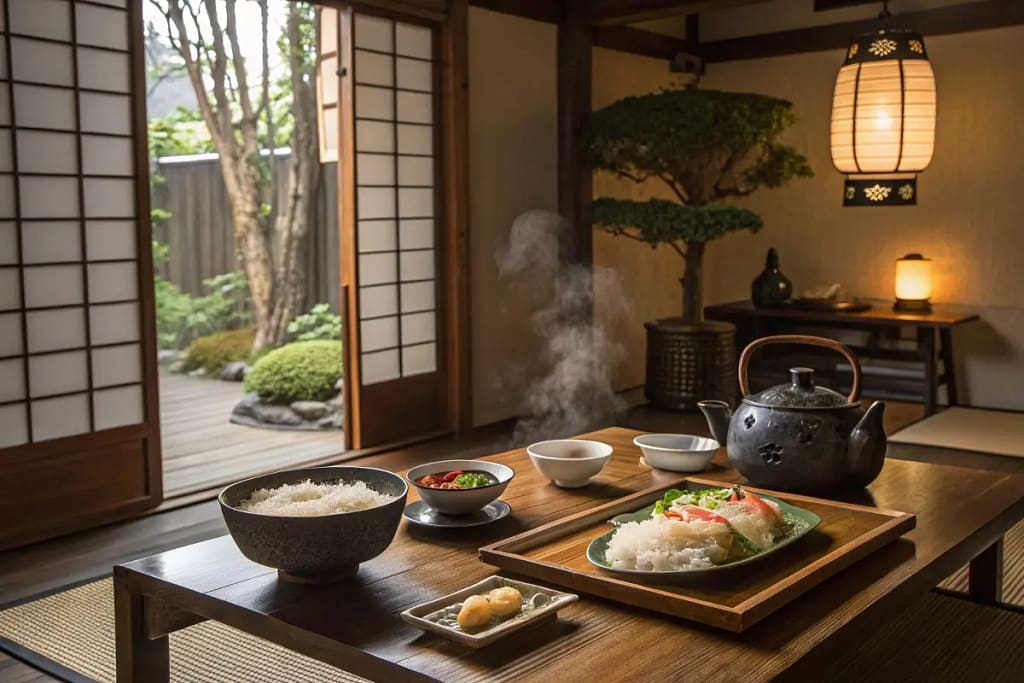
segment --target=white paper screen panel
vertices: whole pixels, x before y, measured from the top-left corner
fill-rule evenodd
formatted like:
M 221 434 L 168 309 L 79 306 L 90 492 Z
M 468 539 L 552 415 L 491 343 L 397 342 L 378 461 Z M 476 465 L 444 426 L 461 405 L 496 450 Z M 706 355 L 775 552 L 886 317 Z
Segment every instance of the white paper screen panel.
M 141 340 L 139 246 L 137 236 L 137 188 L 132 119 L 133 58 L 130 51 L 128 7 L 124 0 L 0 0 L 0 449 L 139 423 L 144 420 L 143 351 Z
M 339 109 L 338 94 L 338 30 L 339 14 L 335 8 L 322 7 L 317 9 L 317 88 L 319 140 L 319 154 L 321 163 L 338 162 L 338 115 Z
M 357 13 L 353 19 L 353 96 L 355 163 L 359 306 L 362 383 L 368 385 L 437 371 L 438 364 L 435 232 L 437 228 L 437 166 L 435 158 L 436 116 L 434 32 L 431 28 Z

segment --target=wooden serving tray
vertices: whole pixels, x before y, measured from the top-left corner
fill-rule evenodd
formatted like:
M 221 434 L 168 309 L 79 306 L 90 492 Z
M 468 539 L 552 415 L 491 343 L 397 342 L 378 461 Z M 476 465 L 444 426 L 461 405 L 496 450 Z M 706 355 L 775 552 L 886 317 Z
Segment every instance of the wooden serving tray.
M 915 515 L 841 502 L 748 487 L 751 491 L 766 493 L 821 517 L 821 525 L 801 540 L 760 561 L 700 579 L 686 585 L 663 585 L 638 583 L 608 574 L 590 564 L 586 557 L 587 546 L 595 538 L 615 528 L 607 521 L 618 514 L 638 510 L 661 498 L 668 487 L 696 489 L 724 486 L 723 482 L 687 477 L 674 485 L 651 488 L 480 548 L 479 558 L 490 565 L 577 591 L 740 633 L 806 591 L 915 527 Z

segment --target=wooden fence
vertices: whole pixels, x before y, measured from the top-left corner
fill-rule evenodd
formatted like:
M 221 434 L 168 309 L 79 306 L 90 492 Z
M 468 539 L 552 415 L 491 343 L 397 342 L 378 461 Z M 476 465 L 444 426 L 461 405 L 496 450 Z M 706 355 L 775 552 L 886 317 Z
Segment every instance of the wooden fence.
M 152 206 L 168 211 L 171 215 L 167 221 L 154 226 L 154 237 L 169 247 L 169 259 L 157 268 L 157 273 L 191 295 L 204 294 L 203 279 L 240 269 L 235 253 L 231 212 L 218 160 L 202 154 L 194 159 L 183 158 L 157 163 L 156 170 L 165 180 L 153 188 Z M 331 163 L 322 166 L 313 221 L 307 242 L 307 291 L 305 311 L 320 302 L 328 302 L 334 310 L 338 310 L 338 261 L 337 164 Z M 287 178 L 287 156 L 275 156 L 277 178 Z M 278 183 L 279 206 L 286 191 L 285 183 Z

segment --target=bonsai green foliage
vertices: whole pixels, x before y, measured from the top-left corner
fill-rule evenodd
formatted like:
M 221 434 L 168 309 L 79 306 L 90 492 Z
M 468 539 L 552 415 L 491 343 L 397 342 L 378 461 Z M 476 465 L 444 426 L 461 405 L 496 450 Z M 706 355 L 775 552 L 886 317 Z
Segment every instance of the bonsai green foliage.
M 631 229 L 644 226 L 636 232 L 636 237 L 655 246 L 661 243 L 682 239 L 707 242 L 736 229 L 747 229 L 756 233 L 762 226 L 762 220 L 757 214 L 745 209 L 710 204 L 701 206 L 689 207 L 668 200 L 654 199 L 642 202 L 603 197 L 593 201 L 594 221 L 610 232 L 632 236 Z
M 189 347 L 185 358 L 184 369 L 188 370 L 203 369 L 206 375 L 211 376 L 218 374 L 229 363 L 238 361 L 245 362 L 250 361 L 255 334 L 255 328 L 250 326 L 241 329 L 224 331 L 205 336 L 195 340 Z
M 639 183 L 654 179 L 668 186 L 678 202 L 656 199 L 637 201 L 602 197 L 594 202 L 593 220 L 599 227 L 652 245 L 669 244 L 685 261 L 683 317 L 692 322 L 700 318 L 700 282 L 704 243 L 736 230 L 758 231 L 762 226 L 761 217 L 748 209 L 721 205 L 721 200 L 749 195 L 760 187 L 778 187 L 792 178 L 813 175 L 804 157 L 792 148 L 778 143 L 776 138 L 795 121 L 790 102 L 768 96 L 687 88 L 622 99 L 592 114 L 582 145 L 585 159 L 593 166 Z
M 339 340 L 341 335 L 341 317 L 330 310 L 329 303 L 319 303 L 312 308 L 309 313 L 299 315 L 289 324 L 287 331 L 296 341 L 329 340 Z
M 315 340 L 294 342 L 269 352 L 257 361 L 244 382 L 245 391 L 258 393 L 262 400 L 274 403 L 285 404 L 300 400 L 326 401 L 336 393 L 335 386 L 343 371 L 342 345 L 340 341 Z

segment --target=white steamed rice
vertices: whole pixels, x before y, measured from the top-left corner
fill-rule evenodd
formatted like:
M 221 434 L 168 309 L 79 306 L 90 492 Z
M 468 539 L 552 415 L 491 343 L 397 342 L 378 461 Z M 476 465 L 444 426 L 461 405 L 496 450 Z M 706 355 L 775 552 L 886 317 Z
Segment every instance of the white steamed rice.
M 630 522 L 619 526 L 609 541 L 606 549 L 605 558 L 614 568 L 648 571 L 682 571 L 712 567 L 726 560 L 733 541 L 732 533 L 726 524 L 696 520 L 686 523 L 671 520 L 661 515 L 639 522 Z
M 396 496 L 380 493 L 370 488 L 363 482 L 313 483 L 310 479 L 296 484 L 288 484 L 270 489 L 257 489 L 237 506 L 242 511 L 281 516 L 316 516 L 357 511 L 384 505 L 395 500 Z

